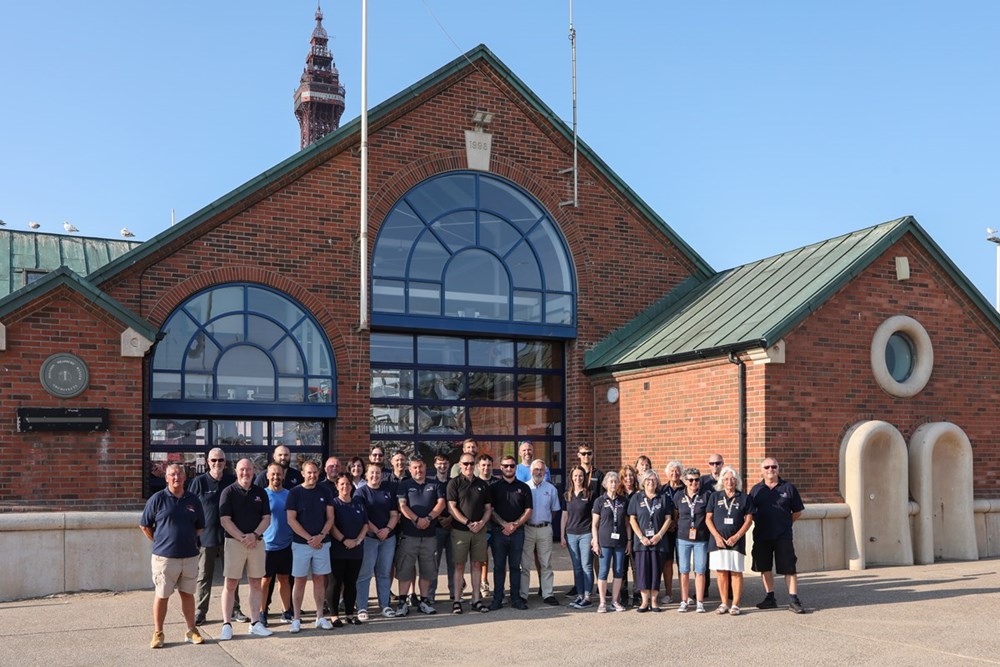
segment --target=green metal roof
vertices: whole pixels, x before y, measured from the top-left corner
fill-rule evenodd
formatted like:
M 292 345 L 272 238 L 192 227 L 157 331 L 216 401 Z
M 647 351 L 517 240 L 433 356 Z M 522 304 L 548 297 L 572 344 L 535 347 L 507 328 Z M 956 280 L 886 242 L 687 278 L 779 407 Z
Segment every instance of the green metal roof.
M 49 272 L 65 266 L 80 275 L 88 275 L 137 246 L 140 242 L 7 230 L 0 229 L 0 299 L 28 284 L 27 275 L 37 272 Z
M 81 277 L 68 267 L 64 266 L 55 269 L 36 281 L 0 299 L 0 318 L 26 305 L 58 287 L 65 286 L 79 293 L 87 300 L 110 314 L 118 320 L 151 341 L 155 340 L 158 329 L 100 290 L 86 279 Z
M 654 366 L 696 358 L 716 356 L 734 351 L 771 346 L 815 310 L 905 234 L 910 233 L 921 243 L 996 326 L 1000 328 L 1000 315 L 911 216 L 902 218 L 791 251 L 718 273 L 704 283 L 672 294 L 602 341 L 586 354 L 585 365 L 588 373 Z
M 312 168 L 330 157 L 325 154 L 337 144 L 360 133 L 360 118 L 357 118 L 257 176 L 142 244 L 131 252 L 118 258 L 89 276 L 98 285 L 130 266 L 152 255 L 168 244 L 190 233 L 192 229 L 223 211 L 240 205 L 243 200 L 252 203 L 254 195 Z M 428 76 L 390 98 L 369 111 L 369 124 L 373 126 L 381 119 L 458 72 L 485 62 L 505 80 L 568 141 L 572 142 L 572 129 L 547 106 L 501 61 L 484 45 L 480 44 Z M 715 273 L 710 265 L 699 255 L 661 218 L 582 140 L 578 140 L 580 154 L 611 182 L 619 192 L 659 229 L 690 261 L 698 278 L 703 280 Z

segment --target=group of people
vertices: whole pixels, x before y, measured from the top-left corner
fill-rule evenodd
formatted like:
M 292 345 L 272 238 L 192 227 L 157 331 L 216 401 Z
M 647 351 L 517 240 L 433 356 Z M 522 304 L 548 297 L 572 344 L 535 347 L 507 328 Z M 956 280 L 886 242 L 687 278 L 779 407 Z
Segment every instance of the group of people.
M 353 459 L 344 472 L 337 456 L 327 458 L 322 474 L 317 463 L 308 460 L 296 471 L 288 447 L 276 446 L 272 463 L 255 477 L 251 460 L 238 460 L 234 476 L 226 470 L 225 452 L 215 447 L 208 455 L 209 469 L 186 485 L 183 465 L 166 467 L 166 488 L 149 498 L 139 524 L 153 544 L 154 618 L 153 648 L 163 647 L 167 601 L 176 589 L 187 626 L 185 641 L 202 643 L 199 628 L 206 620 L 216 562 L 223 570 L 221 641 L 233 638 L 233 622 L 246 622 L 250 635 L 271 636 L 269 608 L 276 590 L 282 611 L 278 618 L 294 633 L 301 632 L 305 590 L 310 579 L 316 612 L 314 627 L 325 630 L 369 621 L 368 602 L 373 578 L 378 612 L 384 617 L 406 616 L 412 608 L 433 615 L 441 559 L 447 562 L 450 613 L 488 612 L 505 606 L 526 610 L 532 570 L 537 572 L 540 597 L 548 605 L 560 605 L 553 592 L 552 548 L 557 540 L 568 550 L 574 569 L 573 609 L 591 608 L 596 573 L 597 611 L 661 611 L 672 598 L 673 567 L 676 561 L 680 586 L 678 611 L 703 610 L 708 569 L 717 571 L 721 604 L 716 613 L 740 614 L 746 533 L 754 525 L 753 569 L 762 573 L 767 596 L 757 607 L 775 607 L 772 566 L 787 579 L 792 611 L 803 611 L 797 596 L 791 525 L 804 507 L 795 487 L 779 477 L 775 459 L 762 462 L 763 480 L 747 494 L 742 491 L 739 475 L 716 454 L 709 458 L 714 472 L 705 476 L 674 461 L 667 465 L 663 484 L 646 456 L 616 472 L 602 473 L 593 466 L 593 449 L 582 444 L 562 495 L 551 482 L 549 471 L 527 440 L 518 444 L 518 458 L 503 455 L 494 477 L 494 460 L 470 437 L 454 467 L 445 453 L 435 456 L 432 476 L 422 458 L 396 452 L 385 469 L 386 451 L 376 444 L 361 467 Z M 241 609 L 237 586 L 245 572 L 249 584 L 248 607 Z M 471 581 L 469 605 L 464 604 L 467 562 Z M 559 535 L 553 535 L 555 513 L 563 512 Z M 695 574 L 695 598 L 688 598 L 691 569 Z M 493 556 L 493 589 L 489 588 L 489 555 Z M 664 600 L 657 596 L 661 577 L 667 590 Z M 628 571 L 632 571 L 633 597 L 628 594 Z M 391 588 L 394 579 L 398 584 L 394 605 Z

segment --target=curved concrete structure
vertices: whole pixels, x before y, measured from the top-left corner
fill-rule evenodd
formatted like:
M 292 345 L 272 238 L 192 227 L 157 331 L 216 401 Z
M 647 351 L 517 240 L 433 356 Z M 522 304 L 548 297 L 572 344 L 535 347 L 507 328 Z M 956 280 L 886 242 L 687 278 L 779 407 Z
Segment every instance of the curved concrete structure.
M 871 368 L 876 380 L 883 390 L 896 397 L 905 398 L 914 396 L 925 387 L 930 378 L 934 363 L 933 347 L 929 336 L 923 326 L 916 320 L 907 316 L 899 315 L 888 318 L 877 329 L 872 339 L 870 351 Z M 900 382 L 893 377 L 886 365 L 886 346 L 891 336 L 897 332 L 906 335 L 913 345 L 914 366 L 908 378 Z
M 940 559 L 978 560 L 978 554 L 973 501 L 973 455 L 970 441 L 962 429 L 948 421 L 921 425 L 911 437 L 909 453 L 909 485 L 919 510 L 914 522 L 914 550 L 918 564 L 929 564 Z
M 897 429 L 889 423 L 880 420 L 855 423 L 843 438 L 840 451 L 840 491 L 851 511 L 846 542 L 848 567 L 853 570 L 865 569 L 869 565 L 913 565 L 913 547 L 910 533 L 908 483 L 908 459 L 905 441 Z

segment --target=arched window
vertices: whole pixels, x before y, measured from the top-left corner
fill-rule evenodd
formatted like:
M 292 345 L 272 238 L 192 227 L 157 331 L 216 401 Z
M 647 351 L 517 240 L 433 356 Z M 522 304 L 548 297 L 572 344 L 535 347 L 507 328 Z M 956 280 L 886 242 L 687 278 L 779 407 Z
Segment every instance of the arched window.
M 335 371 L 330 346 L 322 329 L 302 307 L 287 296 L 263 286 L 244 284 L 229 284 L 205 290 L 188 299 L 172 313 L 165 323 L 153 357 L 150 414 L 308 417 L 335 418 Z
M 372 320 L 376 326 L 398 326 L 567 338 L 575 337 L 575 278 L 572 263 L 564 241 L 551 216 L 530 196 L 504 179 L 485 173 L 455 172 L 430 178 L 416 186 L 397 202 L 382 225 L 375 246 L 372 271 Z

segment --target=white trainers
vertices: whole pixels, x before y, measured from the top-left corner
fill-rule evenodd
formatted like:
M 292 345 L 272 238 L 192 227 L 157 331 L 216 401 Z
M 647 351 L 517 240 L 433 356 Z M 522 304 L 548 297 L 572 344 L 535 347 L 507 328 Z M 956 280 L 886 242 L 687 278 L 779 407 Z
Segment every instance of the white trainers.
M 698 602 L 696 606 L 696 613 L 705 613 L 706 611 L 704 604 L 702 602 Z
M 420 612 L 426 614 L 431 615 L 436 614 L 436 610 L 427 598 L 422 598 L 419 603 L 419 608 Z
M 329 619 L 325 617 L 320 617 L 315 621 L 314 626 L 316 629 L 329 630 L 333 630 L 333 625 Z
M 249 626 L 249 634 L 264 637 L 270 636 L 274 633 L 259 621 L 254 623 Z
M 233 639 L 233 629 L 231 623 L 224 623 L 221 630 L 219 637 L 219 641 L 225 641 Z
M 688 603 L 686 600 L 682 600 L 679 604 L 677 611 L 680 613 L 684 613 L 688 611 Z
M 381 613 L 382 617 L 387 618 L 392 618 L 396 616 L 395 610 L 391 606 L 387 606 L 382 609 Z
M 291 619 L 291 626 L 289 630 L 290 633 L 299 633 L 301 628 L 301 623 L 300 619 Z

